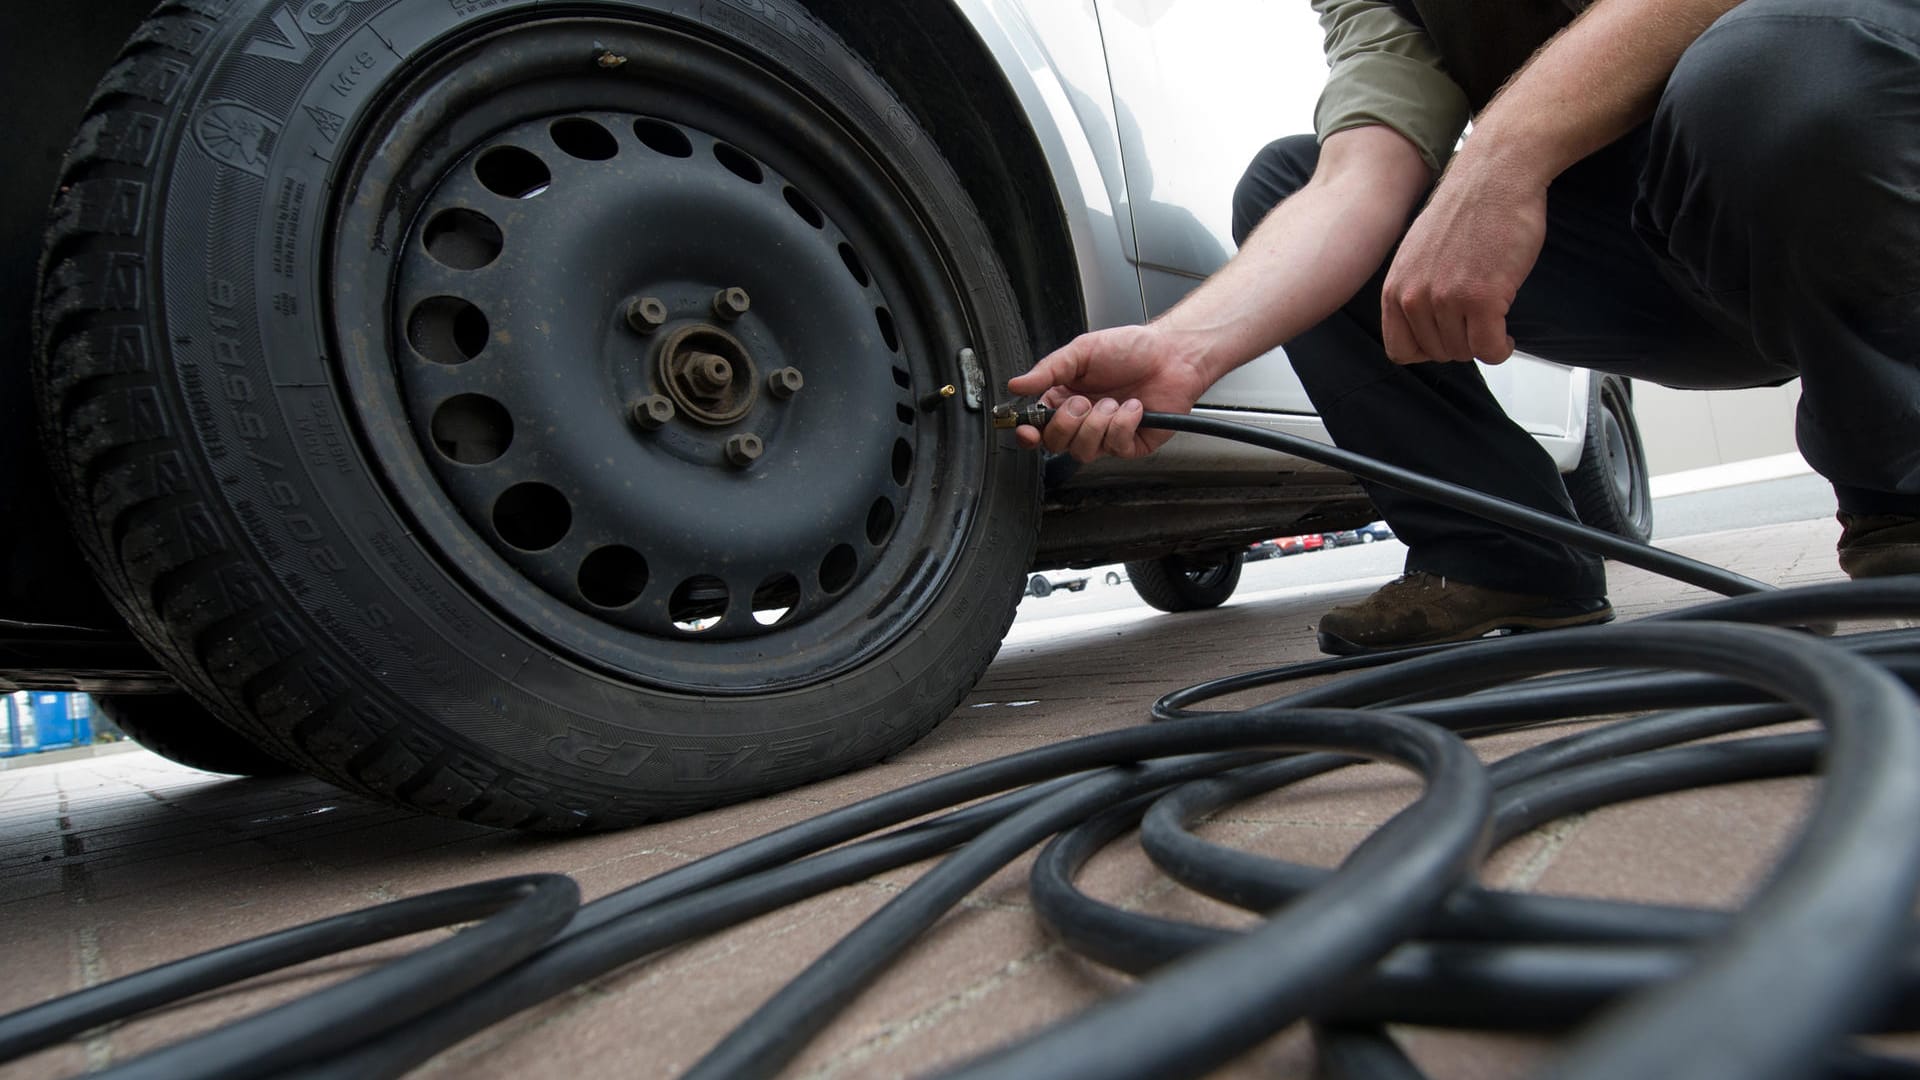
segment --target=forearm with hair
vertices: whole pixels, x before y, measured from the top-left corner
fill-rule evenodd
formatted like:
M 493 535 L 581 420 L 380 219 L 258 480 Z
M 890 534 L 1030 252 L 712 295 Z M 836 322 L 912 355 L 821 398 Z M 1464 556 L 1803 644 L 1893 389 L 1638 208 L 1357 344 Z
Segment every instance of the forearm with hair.
M 1534 56 L 1476 119 L 1461 156 L 1495 161 L 1544 185 L 1573 164 L 1616 139 L 1651 116 L 1661 89 L 1684 52 L 1719 16 L 1736 6 L 1741 0 L 1599 0 Z
M 1159 328 L 1197 343 L 1210 382 L 1317 324 L 1349 300 L 1386 259 L 1431 180 L 1431 173 L 1412 143 L 1390 129 L 1374 125 L 1340 132 L 1328 138 L 1310 184 L 1283 202 L 1254 230 L 1230 263 L 1157 321 Z

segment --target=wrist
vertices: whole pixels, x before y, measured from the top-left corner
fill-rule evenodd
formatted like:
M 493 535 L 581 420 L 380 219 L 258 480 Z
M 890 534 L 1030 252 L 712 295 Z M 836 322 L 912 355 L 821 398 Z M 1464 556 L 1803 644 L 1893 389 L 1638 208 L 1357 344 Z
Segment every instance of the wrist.
M 1178 305 L 1148 324 L 1148 328 L 1160 338 L 1156 351 L 1170 371 L 1180 373 L 1201 391 L 1263 350 L 1254 349 L 1247 343 L 1251 335 L 1245 321 L 1229 313 L 1208 314 L 1189 310 L 1187 305 Z

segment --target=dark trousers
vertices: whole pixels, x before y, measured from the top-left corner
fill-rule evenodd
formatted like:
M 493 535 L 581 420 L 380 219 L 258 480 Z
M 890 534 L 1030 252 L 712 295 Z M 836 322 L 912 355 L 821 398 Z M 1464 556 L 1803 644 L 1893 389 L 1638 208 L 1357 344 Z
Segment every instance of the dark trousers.
M 1920 5 L 1911 0 L 1748 0 L 1709 29 L 1683 56 L 1648 124 L 1565 172 L 1550 187 L 1547 244 L 1507 317 L 1518 348 L 1545 359 L 1685 388 L 1750 387 L 1803 379 L 1795 437 L 1808 462 L 1834 484 L 1841 509 L 1856 513 L 1920 513 Z M 1285 346 L 1297 372 L 1337 445 L 1571 518 L 1571 505 L 1552 460 L 1499 408 L 1474 364 L 1394 365 L 1385 358 L 1379 331 L 1383 268 L 1342 310 Z M 1598 595 L 1606 589 L 1600 560 L 1385 488 L 1368 487 L 1383 515 L 1411 548 L 1407 567 L 1493 588 L 1562 596 Z M 1314 138 L 1276 141 L 1259 154 L 1236 191 L 1234 229 L 1241 240 L 1277 202 L 1306 185 L 1319 157 Z

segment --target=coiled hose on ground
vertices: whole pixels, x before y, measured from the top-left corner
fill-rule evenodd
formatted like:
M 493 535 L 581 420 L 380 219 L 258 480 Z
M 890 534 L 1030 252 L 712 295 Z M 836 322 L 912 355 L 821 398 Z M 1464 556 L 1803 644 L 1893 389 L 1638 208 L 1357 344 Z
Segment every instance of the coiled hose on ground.
M 887 870 L 941 855 L 943 859 L 774 996 L 688 1073 L 704 1080 L 770 1076 L 968 892 L 1035 844 L 1046 843 L 1030 882 L 1036 911 L 1061 941 L 1090 959 L 1141 978 L 1128 992 L 949 1074 L 977 1078 L 1201 1076 L 1299 1020 L 1312 1021 L 1325 1077 L 1420 1077 L 1384 1026 L 1396 1023 L 1576 1033 L 1544 1075 L 1559 1078 L 1763 1078 L 1920 1076 L 1920 1067 L 1856 1047 L 1854 1034 L 1920 1029 L 1920 953 L 1911 912 L 1920 878 L 1919 630 L 1826 637 L 1787 627 L 1920 616 L 1920 576 L 1785 590 L 1315 443 L 1219 420 L 1149 413 L 1145 425 L 1244 441 L 1326 464 L 1732 597 L 1628 624 L 1527 635 L 1241 674 L 1177 691 L 1155 703 L 1149 725 L 1059 743 L 956 771 L 801 822 L 580 906 L 573 881 L 550 874 L 481 883 L 321 921 L 145 972 L 0 1018 L 0 1063 L 94 1027 L 272 970 L 436 926 L 480 920 L 475 927 L 358 978 L 106 1071 L 106 1077 L 395 1077 L 487 1026 L 648 955 Z M 1824 779 L 1805 825 L 1746 909 L 1736 912 L 1508 893 L 1478 886 L 1474 871 L 1492 848 L 1558 817 L 1619 801 L 1691 787 L 1817 772 Z M 1190 827 L 1222 808 L 1358 761 L 1390 761 L 1420 775 L 1425 791 L 1331 870 L 1284 863 L 1201 840 Z M 1105 905 L 1075 887 L 1075 872 L 1104 847 L 1134 832 L 1156 867 L 1185 887 L 1268 916 L 1246 933 L 1170 921 Z M 1484 766 L 1465 740 L 1528 725 L 1635 712 Z M 1232 712 L 1202 708 L 1215 698 L 1330 673 L 1341 677 Z M 1820 730 L 1726 737 L 1812 718 Z

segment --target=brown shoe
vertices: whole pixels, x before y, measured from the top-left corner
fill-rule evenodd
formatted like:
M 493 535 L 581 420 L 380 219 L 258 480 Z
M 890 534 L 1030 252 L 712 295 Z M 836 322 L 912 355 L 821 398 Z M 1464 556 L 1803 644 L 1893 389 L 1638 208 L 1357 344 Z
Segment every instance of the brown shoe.
M 1853 579 L 1920 573 L 1920 518 L 1902 515 L 1854 515 L 1841 511 L 1837 516 L 1844 529 L 1837 546 L 1839 567 Z
M 1322 652 L 1341 656 L 1473 639 L 1495 631 L 1523 631 L 1553 629 L 1608 622 L 1615 614 L 1605 597 L 1569 599 L 1510 593 L 1457 582 L 1424 572 L 1411 572 L 1385 585 L 1362 601 L 1330 610 L 1319 623 L 1318 642 Z

